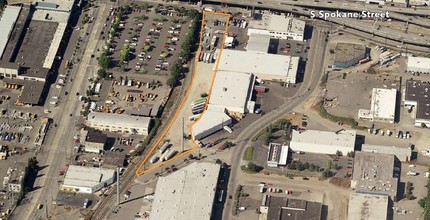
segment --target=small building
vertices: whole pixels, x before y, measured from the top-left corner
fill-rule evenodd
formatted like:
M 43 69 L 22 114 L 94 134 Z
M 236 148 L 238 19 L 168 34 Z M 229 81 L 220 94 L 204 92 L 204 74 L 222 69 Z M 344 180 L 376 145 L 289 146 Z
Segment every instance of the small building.
M 61 185 L 61 190 L 82 193 L 92 193 L 96 192 L 101 189 L 110 185 L 115 181 L 115 177 L 116 171 L 112 169 L 89 167 L 82 166 L 70 165 L 67 170 L 62 186 Z
M 26 173 L 27 163 L 21 162 L 17 162 L 11 167 L 9 167 L 3 180 L 3 187 L 8 189 L 7 190 L 10 192 L 17 193 L 22 192 L 20 191 L 24 189 L 21 187 L 25 177 Z
M 287 165 L 288 155 L 289 149 L 287 145 L 280 144 L 276 143 L 270 143 L 269 146 L 269 148 L 267 160 L 267 166 L 270 167 L 274 167 L 283 166 Z
M 88 152 L 99 153 L 104 150 L 107 138 L 107 135 L 93 128 L 86 128 L 81 130 L 80 143 L 85 146 L 85 151 Z
M 393 155 L 397 157 L 400 161 L 404 162 L 405 161 L 409 161 L 412 155 L 412 149 L 408 147 L 399 147 L 391 146 L 375 145 L 363 144 L 361 147 L 361 151 L 366 152 L 376 153 Z
M 412 108 L 412 117 L 415 118 L 415 126 L 421 126 L 425 125 L 426 127 L 430 127 L 430 82 L 423 82 L 419 80 L 406 80 L 406 88 L 404 94 L 403 101 L 405 106 Z
M 249 51 L 265 53 L 267 53 L 269 49 L 270 43 L 270 37 L 269 35 L 255 34 L 251 34 L 249 37 L 248 43 L 246 47 L 246 50 Z
M 270 196 L 266 194 L 263 194 L 263 198 L 262 205 L 260 208 L 260 212 L 265 214 L 261 216 L 268 216 L 262 219 L 267 220 L 319 220 L 323 219 L 322 217 L 323 213 L 322 208 L 322 204 L 317 202 L 313 202 L 304 200 L 281 197 Z
M 352 130 L 343 130 L 334 132 L 326 131 L 312 130 L 308 130 L 303 132 L 294 130 L 292 132 L 292 138 L 290 142 L 290 148 L 294 151 L 300 151 L 314 153 L 326 154 L 330 154 L 335 155 L 339 150 L 343 155 L 347 155 L 349 152 L 353 152 L 355 148 L 356 135 L 356 131 Z
M 389 198 L 387 195 L 383 195 L 363 193 L 351 193 L 349 202 L 348 213 L 348 220 L 388 220 L 389 206 Z
M 367 49 L 364 45 L 347 43 L 338 43 L 335 48 L 335 56 L 334 65 L 338 68 L 347 68 L 356 64 L 361 60 L 367 57 Z
M 367 119 L 373 121 L 394 123 L 395 119 L 395 114 L 397 103 L 397 89 L 391 89 L 373 88 L 372 93 L 371 103 L 370 110 L 360 109 L 358 115 L 359 119 Z
M 93 128 L 104 131 L 110 131 L 112 132 L 127 133 L 144 135 L 148 135 L 150 129 L 151 123 L 151 118 L 147 117 L 131 116 L 127 115 L 113 114 L 97 112 L 90 112 L 87 118 L 86 125 Z
M 422 57 L 415 57 L 409 56 L 407 62 L 407 71 L 411 72 L 422 73 L 430 73 L 430 66 L 428 65 L 430 62 L 430 58 Z
M 148 220 L 172 219 L 172 215 L 177 220 L 188 220 L 192 219 L 201 220 L 209 220 L 213 218 L 213 208 L 215 201 L 223 200 L 225 196 L 223 191 L 217 192 L 217 186 L 220 169 L 220 165 L 205 162 L 201 163 L 196 162 L 166 176 L 158 178 L 150 215 Z
M 228 126 L 232 124 L 232 118 L 225 113 L 225 109 L 223 107 L 220 111 L 219 109 L 212 106 L 210 106 L 197 122 L 192 126 L 192 136 L 194 140 L 200 140 L 218 131 L 223 129 L 224 126 Z
M 385 195 L 389 196 L 393 201 L 397 201 L 397 193 L 400 174 L 400 163 L 394 155 L 384 154 L 355 151 L 354 162 L 353 177 L 351 183 L 351 187 L 355 192 Z
M 234 72 L 218 71 L 216 74 L 212 89 L 211 95 L 209 101 L 209 106 L 213 106 L 220 107 L 227 109 L 227 111 L 242 113 L 253 112 L 255 109 L 248 109 L 248 102 L 250 102 L 252 97 L 252 93 L 255 81 L 255 79 L 252 74 L 246 73 Z
M 220 56 L 220 60 L 217 71 L 237 72 L 242 73 L 251 73 L 262 80 L 275 81 L 296 84 L 296 78 L 299 65 L 299 57 L 294 57 L 282 55 L 250 51 L 244 51 L 224 49 Z
M 292 40 L 299 41 L 303 41 L 304 39 L 305 25 L 305 21 L 281 15 L 277 15 L 269 13 L 265 14 L 255 14 L 253 20 L 250 21 L 248 28 L 248 35 L 257 34 L 266 35 L 271 37 L 271 38 Z
M 103 164 L 112 167 L 124 167 L 127 157 L 128 156 L 124 153 L 118 152 L 106 151 L 103 156 Z

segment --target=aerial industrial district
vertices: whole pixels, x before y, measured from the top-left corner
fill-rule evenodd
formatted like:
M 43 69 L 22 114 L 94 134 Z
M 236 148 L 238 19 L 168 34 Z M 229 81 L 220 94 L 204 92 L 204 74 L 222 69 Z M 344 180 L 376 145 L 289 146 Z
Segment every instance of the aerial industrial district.
M 430 111 L 430 9 L 426 0 L 395 1 L 373 0 L 362 1 L 316 0 L 262 0 L 148 1 L 0 0 L 0 177 L 3 181 L 0 199 L 0 218 L 21 220 L 66 219 L 232 220 L 236 219 L 285 220 L 387 220 L 430 219 Z

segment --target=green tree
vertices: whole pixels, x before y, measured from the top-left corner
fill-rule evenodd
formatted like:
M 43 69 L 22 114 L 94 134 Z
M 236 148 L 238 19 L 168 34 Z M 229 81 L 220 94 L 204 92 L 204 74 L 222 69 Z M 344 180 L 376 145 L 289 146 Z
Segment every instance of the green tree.
M 309 171 L 311 171 L 312 172 L 316 170 L 316 166 L 314 164 L 310 164 L 309 167 Z
M 108 76 L 108 74 L 105 69 L 99 69 L 97 72 L 98 77 L 101 78 L 107 78 Z
M 325 169 L 322 173 L 322 175 L 324 178 L 328 178 L 332 176 L 333 174 L 332 173 L 329 169 Z
M 105 52 L 103 52 L 100 56 L 98 60 L 98 64 L 104 69 L 109 69 L 111 66 L 111 61 L 109 57 L 107 56 Z
M 338 150 L 336 152 L 336 156 L 342 156 L 342 152 Z

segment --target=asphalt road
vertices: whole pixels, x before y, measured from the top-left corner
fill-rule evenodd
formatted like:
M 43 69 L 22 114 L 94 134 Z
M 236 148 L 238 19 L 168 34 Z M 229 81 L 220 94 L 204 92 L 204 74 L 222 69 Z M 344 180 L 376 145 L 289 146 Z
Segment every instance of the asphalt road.
M 329 30 L 321 29 L 317 27 L 313 32 L 310 46 L 308 62 L 304 78 L 304 83 L 298 92 L 296 96 L 292 97 L 288 102 L 254 122 L 239 134 L 235 141 L 236 145 L 233 149 L 231 161 L 229 161 L 231 166 L 231 175 L 227 191 L 230 195 L 235 190 L 238 184 L 238 177 L 242 160 L 242 155 L 245 148 L 249 143 L 254 135 L 269 124 L 279 118 L 307 100 L 314 91 L 318 89 L 318 85 L 323 72 L 323 63 L 325 51 L 327 43 L 325 40 L 326 36 L 324 32 Z M 223 219 L 232 219 L 232 200 L 227 200 L 224 211 Z
M 66 166 L 66 158 L 71 156 L 71 151 L 73 148 L 73 138 L 76 125 L 80 114 L 81 104 L 75 94 L 76 92 L 85 93 L 88 83 L 88 74 L 93 73 L 95 64 L 91 56 L 96 48 L 98 41 L 99 32 L 103 25 L 104 21 L 96 19 L 94 22 L 87 26 L 81 32 L 90 34 L 86 38 L 86 43 L 82 46 L 86 48 L 79 64 L 75 65 L 70 75 L 74 80 L 67 85 L 61 92 L 63 96 L 59 106 L 53 113 L 53 119 L 54 123 L 58 124 L 58 128 L 51 129 L 49 132 L 41 153 L 38 157 L 39 166 L 44 168 L 38 172 L 38 176 L 33 187 L 35 189 L 27 195 L 29 202 L 22 206 L 19 206 L 15 211 L 13 219 L 36 219 L 40 217 L 46 218 L 59 190 L 59 178 L 58 171 Z M 94 11 L 97 17 L 105 17 L 102 15 L 97 15 L 103 13 L 107 14 L 109 9 L 107 5 L 102 5 Z M 36 209 L 38 204 L 43 204 L 44 208 L 40 210 Z M 63 91 L 68 91 L 69 95 L 65 96 Z M 70 59 L 70 57 L 66 57 L 63 59 Z

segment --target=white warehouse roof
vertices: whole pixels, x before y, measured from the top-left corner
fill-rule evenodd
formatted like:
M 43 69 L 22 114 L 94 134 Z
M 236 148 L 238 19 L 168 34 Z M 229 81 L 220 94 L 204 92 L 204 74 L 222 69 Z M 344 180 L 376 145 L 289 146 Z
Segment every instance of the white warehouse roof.
M 383 220 L 388 219 L 388 202 L 389 204 L 388 196 L 384 195 L 375 195 L 363 193 L 351 193 L 349 202 L 348 215 L 348 220 Z
M 394 155 L 401 161 L 405 161 L 409 160 L 412 155 L 412 149 L 408 147 L 400 147 L 390 146 L 376 145 L 362 144 L 361 149 L 361 151 L 366 152 Z
M 223 129 L 223 126 L 227 126 L 231 125 L 232 121 L 232 119 L 225 113 L 225 109 L 220 107 L 209 106 L 208 108 L 201 117 L 192 127 L 192 134 L 194 138 L 194 139 L 199 140 L 205 137 L 222 129 Z
M 270 37 L 269 35 L 257 34 L 251 34 L 249 37 L 248 43 L 246 48 L 248 52 L 249 51 L 253 51 L 258 52 L 267 53 L 269 48 L 270 42 Z
M 217 71 L 212 89 L 211 94 L 209 101 L 209 105 L 220 106 L 225 108 L 230 111 L 245 113 L 246 105 L 251 92 L 252 92 L 253 77 L 252 74 L 246 73 L 240 73 L 221 71 Z
M 105 182 L 114 177 L 115 173 L 115 170 L 103 168 L 87 167 L 83 166 L 69 165 L 63 184 L 63 186 L 82 187 L 86 187 L 91 188 L 103 182 Z
M 422 57 L 414 57 L 410 56 L 409 58 L 408 56 L 407 67 L 408 71 L 415 71 L 416 69 L 425 70 L 429 70 L 430 68 L 429 64 L 430 62 L 430 58 Z
M 298 67 L 299 57 L 291 57 L 289 56 L 272 54 L 255 52 L 251 51 L 244 51 L 232 50 L 224 49 L 221 56 L 218 68 L 219 71 L 241 72 L 254 74 L 258 77 L 263 78 L 268 77 L 268 80 L 281 80 L 286 82 L 295 83 Z
M 137 128 L 148 128 L 150 124 L 151 118 L 149 117 L 144 117 L 125 115 L 115 114 L 96 112 L 92 112 L 88 114 L 88 120 L 92 123 L 108 125 L 115 126 Z
M 309 130 L 302 132 L 297 131 L 293 129 L 292 135 L 292 139 L 290 142 L 290 148 L 295 151 L 300 151 L 317 153 L 328 154 L 336 154 L 336 151 L 341 151 L 345 155 L 349 152 L 354 151 L 355 145 L 356 135 L 356 131 L 352 130 L 343 130 L 335 132 L 329 131 Z
M 201 220 L 210 220 L 214 201 L 219 173 L 221 165 L 209 163 L 193 163 L 167 176 L 159 178 L 157 184 L 149 220 L 188 220 L 192 219 Z
M 372 93 L 371 108 L 371 112 L 373 112 L 373 115 L 374 119 L 390 119 L 394 120 L 395 114 L 396 104 L 397 94 L 397 90 L 395 89 L 389 89 L 373 88 Z
M 0 58 L 2 58 L 4 51 L 9 40 L 10 35 L 15 25 L 16 20 L 17 20 L 21 10 L 21 7 L 11 6 L 6 6 L 3 12 L 3 13 L 0 17 Z
M 305 21 L 300 20 L 292 18 L 293 17 L 287 17 L 282 15 L 268 14 L 262 14 L 261 19 L 259 20 L 251 20 L 249 24 L 248 28 L 257 29 L 261 29 L 268 30 L 274 32 L 287 32 L 292 33 L 303 34 L 303 33 L 305 29 Z

